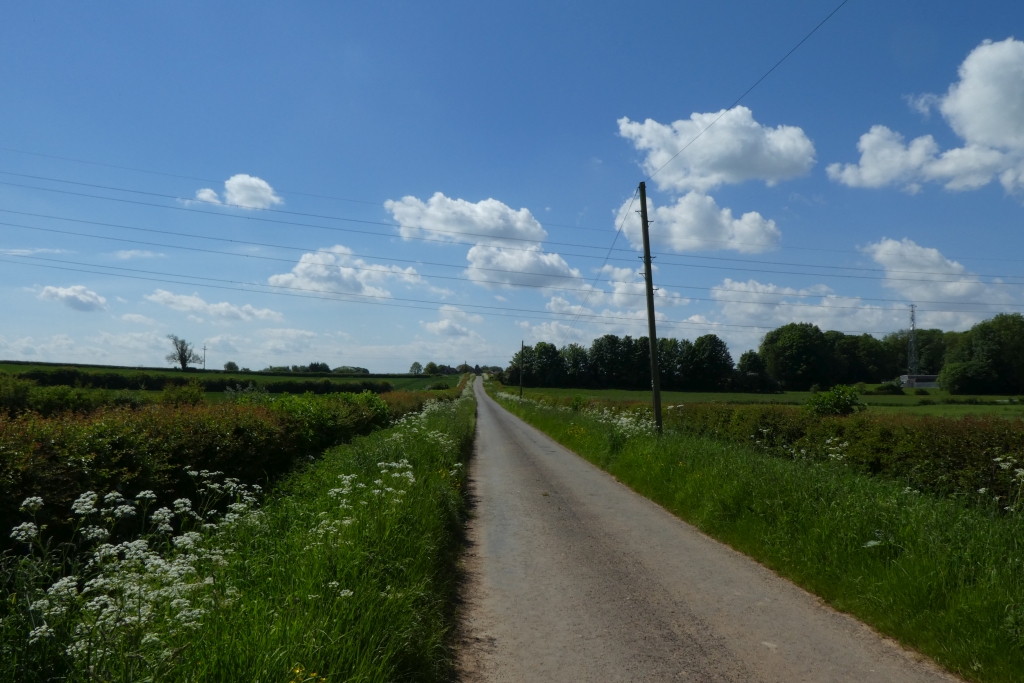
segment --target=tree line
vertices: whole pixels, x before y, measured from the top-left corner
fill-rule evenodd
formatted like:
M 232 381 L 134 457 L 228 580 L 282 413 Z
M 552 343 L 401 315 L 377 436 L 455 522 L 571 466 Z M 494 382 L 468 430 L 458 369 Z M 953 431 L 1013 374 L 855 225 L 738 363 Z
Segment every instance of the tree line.
M 667 338 L 657 340 L 661 388 L 676 391 L 803 391 L 843 384 L 890 382 L 908 371 L 909 330 L 902 330 L 877 338 L 867 334 L 852 335 L 837 331 L 823 331 L 811 323 L 789 323 L 767 333 L 757 350 L 746 351 L 735 364 L 724 341 L 712 333 L 690 340 Z M 1024 316 L 1015 313 L 998 315 L 963 332 L 950 332 L 937 329 L 917 330 L 918 374 L 937 375 L 942 386 L 954 393 L 1024 394 Z M 573 343 L 560 348 L 543 341 L 516 353 L 500 377 L 507 384 L 519 384 L 521 368 L 524 385 L 539 387 L 650 389 L 649 343 L 646 337 L 603 335 L 587 347 Z

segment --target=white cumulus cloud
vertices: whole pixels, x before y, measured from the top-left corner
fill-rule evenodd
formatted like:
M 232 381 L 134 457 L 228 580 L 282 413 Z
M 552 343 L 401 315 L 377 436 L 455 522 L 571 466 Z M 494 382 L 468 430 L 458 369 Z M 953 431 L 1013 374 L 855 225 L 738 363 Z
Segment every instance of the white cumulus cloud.
M 316 252 L 304 254 L 290 273 L 272 275 L 267 282 L 273 286 L 293 288 L 329 293 L 348 294 L 390 298 L 392 293 L 382 285 L 390 281 L 413 285 L 425 284 L 424 278 L 412 267 L 403 268 L 395 265 L 374 264 L 352 256 L 352 250 L 342 245 L 336 245 Z M 432 288 L 436 293 L 447 294 L 447 290 Z
M 77 285 L 66 288 L 49 286 L 44 287 L 39 294 L 40 299 L 58 301 L 76 310 L 83 311 L 92 311 L 104 309 L 107 301 L 104 297 L 82 285 Z
M 252 209 L 266 209 L 283 203 L 283 199 L 277 195 L 269 183 L 261 178 L 245 174 L 236 174 L 225 181 L 223 201 L 219 196 L 216 191 L 210 188 L 202 188 L 196 192 L 196 201 Z
M 318 335 L 310 331 L 292 328 L 271 328 L 259 330 L 259 335 L 263 340 L 262 349 L 266 352 L 277 354 L 284 353 L 296 353 L 310 349 Z
M 580 272 L 570 266 L 559 254 L 545 251 L 542 243 L 548 234 L 527 208 L 515 209 L 493 198 L 474 203 L 465 200 L 449 198 L 438 192 L 425 202 L 415 197 L 407 196 L 398 201 L 388 200 L 385 206 L 399 223 L 400 234 L 405 238 L 424 237 L 446 241 L 471 241 L 477 243 L 468 250 L 467 256 L 470 266 L 464 273 L 471 281 L 488 288 L 499 286 L 563 287 L 580 278 Z
M 495 199 L 488 199 L 475 203 L 460 199 L 447 198 L 442 192 L 437 192 L 425 202 L 415 197 L 407 196 L 399 200 L 387 200 L 384 205 L 400 226 L 400 233 L 404 238 L 421 237 L 451 241 L 468 239 L 482 244 L 520 246 L 523 240 L 539 242 L 546 238 L 547 233 L 527 208 L 516 210 Z
M 849 186 L 875 188 L 894 184 L 915 193 L 925 181 L 942 183 L 946 189 L 960 191 L 978 189 L 998 178 L 1008 192 L 1024 188 L 1024 42 L 1010 38 L 1000 42 L 985 41 L 969 54 L 959 68 L 959 80 L 951 85 L 944 96 L 926 94 L 910 98 L 911 107 L 926 112 L 936 107 L 953 130 L 965 142 L 962 147 L 942 151 L 932 135 L 921 136 L 906 143 L 903 136 L 883 125 L 875 125 L 859 139 L 860 162 L 853 164 L 832 163 L 826 171 L 832 180 Z
M 195 294 L 191 295 L 180 295 L 158 288 L 154 293 L 145 297 L 149 301 L 162 305 L 177 311 L 189 313 L 198 319 L 198 315 L 204 315 L 219 321 L 281 320 L 284 316 L 279 312 L 265 308 L 261 309 L 248 304 L 240 306 L 228 302 L 210 303 Z
M 121 320 L 138 324 L 151 325 L 158 325 L 157 321 L 146 316 L 139 314 L 129 313 L 121 316 Z
M 689 192 L 670 205 L 657 207 L 648 196 L 648 212 L 653 224 L 650 230 L 651 242 L 679 252 L 688 251 L 730 249 L 746 253 L 759 253 L 776 247 L 782 235 L 774 220 L 763 218 L 759 212 L 748 212 L 736 218 L 730 208 L 720 208 L 712 197 L 696 192 Z M 623 231 L 635 249 L 642 248 L 641 218 L 630 207 L 630 201 L 625 201 L 617 211 L 616 224 L 623 224 Z
M 659 188 L 664 190 L 705 192 L 722 184 L 736 184 L 751 180 L 761 180 L 770 185 L 806 174 L 815 163 L 815 146 L 800 127 L 780 125 L 774 128 L 757 123 L 748 107 L 738 106 L 727 111 L 692 114 L 690 118 L 663 124 L 649 118 L 641 123 L 624 117 L 618 120 L 619 133 L 646 155 L 641 165 L 646 173 L 653 173 L 670 161 L 654 178 Z M 717 120 L 697 141 L 673 159 L 674 155 Z
M 545 251 L 540 247 L 508 249 L 494 246 L 477 245 L 468 249 L 467 258 L 471 267 L 466 269 L 465 274 L 470 280 L 488 288 L 499 286 L 526 286 L 552 288 L 567 287 L 578 287 L 581 281 L 581 274 L 579 270 L 570 266 L 560 254 Z
M 165 255 L 161 253 L 157 253 L 147 250 L 120 250 L 112 254 L 117 258 L 123 260 L 127 260 L 139 258 L 151 258 L 162 257 Z
M 466 323 L 473 324 L 482 322 L 483 318 L 479 315 L 466 312 L 455 306 L 449 305 L 443 305 L 439 308 L 440 320 L 431 322 L 420 321 L 420 325 L 430 333 L 442 336 L 453 337 L 475 337 L 479 339 L 479 335 L 460 323 Z
M 465 337 L 469 336 L 473 333 L 467 328 L 450 319 L 442 319 L 442 320 L 431 322 L 420 321 L 420 323 L 427 331 L 437 335 L 459 337 Z
M 948 301 L 987 305 L 995 305 L 1009 303 L 1013 300 L 1006 287 L 986 283 L 960 263 L 946 258 L 938 249 L 920 246 L 910 239 L 897 240 L 886 238 L 867 246 L 861 249 L 886 270 L 886 276 L 882 285 L 898 292 L 912 302 L 917 300 Z

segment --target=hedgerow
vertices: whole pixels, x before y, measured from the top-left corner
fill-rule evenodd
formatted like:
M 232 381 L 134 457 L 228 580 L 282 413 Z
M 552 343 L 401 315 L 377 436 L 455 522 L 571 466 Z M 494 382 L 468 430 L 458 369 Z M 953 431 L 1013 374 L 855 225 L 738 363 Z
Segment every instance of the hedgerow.
M 171 385 L 183 385 L 197 381 L 206 392 L 221 392 L 240 383 L 240 378 L 186 374 L 182 373 L 178 376 L 140 372 L 123 373 L 113 372 L 89 372 L 70 367 L 59 367 L 51 369 L 34 369 L 14 374 L 0 373 L 23 380 L 30 380 L 39 386 L 64 386 L 82 388 L 121 390 L 160 390 Z M 256 376 L 246 376 L 243 382 L 256 382 L 271 393 L 327 393 L 372 391 L 376 393 L 390 392 L 394 386 L 385 380 L 353 380 L 337 381 L 330 379 L 286 379 L 264 380 Z
M 163 491 L 143 490 L 127 495 L 85 490 L 70 508 L 76 531 L 65 544 L 54 546 L 40 521 L 52 502 L 42 497 L 27 497 L 21 504 L 23 521 L 12 533 L 24 552 L 0 556 L 0 669 L 17 681 L 224 681 L 316 683 L 339 681 L 451 681 L 452 600 L 456 584 L 454 566 L 465 508 L 462 489 L 473 434 L 474 401 L 470 392 L 460 400 L 444 402 L 428 395 L 419 412 L 396 421 L 391 428 L 325 451 L 312 465 L 291 472 L 267 495 L 218 470 L 186 470 L 194 491 L 162 506 Z M 274 405 L 273 409 L 327 432 L 332 419 L 322 402 L 305 397 Z M 361 400 L 370 415 L 386 416 L 390 407 L 376 395 L 364 394 Z
M 672 407 L 666 410 L 665 427 L 675 431 L 755 446 L 774 455 L 795 459 L 837 460 L 866 473 L 901 478 L 915 489 L 936 494 L 975 497 L 981 492 L 1007 504 L 1018 497 L 1024 477 L 1024 421 L 991 416 L 966 416 L 958 419 L 863 412 L 845 416 L 821 416 L 800 408 L 778 405 L 735 405 L 704 403 Z
M 19 518 L 19 501 L 38 496 L 48 501 L 42 520 L 58 540 L 70 533 L 72 522 L 69 512 L 73 501 L 85 491 L 118 492 L 128 497 L 146 489 L 160 492 L 159 505 L 194 493 L 194 484 L 184 473 L 187 469 L 218 470 L 247 484 L 273 480 L 292 469 L 296 462 L 379 428 L 409 412 L 419 410 L 427 400 L 451 400 L 459 395 L 455 392 L 408 392 L 285 396 L 280 398 L 209 405 L 148 405 L 140 408 L 102 407 L 89 414 L 67 412 L 48 418 L 31 411 L 13 417 L 0 411 L 0 530 L 11 529 Z M 11 543 L 4 533 L 0 546 Z
M 1024 419 L 969 415 L 961 418 L 874 413 L 869 409 L 849 415 L 821 415 L 807 408 L 778 404 L 730 404 L 709 402 L 666 406 L 663 410 L 664 430 L 752 446 L 773 456 L 797 460 L 840 461 L 861 473 L 899 479 L 918 491 L 977 500 L 979 495 L 1006 508 L 1024 494 Z M 649 404 L 629 401 L 605 401 L 580 397 L 534 397 L 537 403 L 555 407 L 598 408 L 651 415 Z

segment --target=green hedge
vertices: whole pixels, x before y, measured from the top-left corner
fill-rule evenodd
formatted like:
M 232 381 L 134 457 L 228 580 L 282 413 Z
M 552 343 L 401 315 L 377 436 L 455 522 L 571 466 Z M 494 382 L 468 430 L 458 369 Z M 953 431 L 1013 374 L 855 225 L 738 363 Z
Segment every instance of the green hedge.
M 665 411 L 665 429 L 755 446 L 776 455 L 789 458 L 842 461 L 864 472 L 902 478 L 913 488 L 937 494 L 976 497 L 981 493 L 1004 501 L 1014 499 L 1024 479 L 1024 420 L 985 416 L 967 416 L 959 419 L 879 414 L 868 411 L 846 417 L 820 417 L 800 408 L 778 405 L 734 405 L 703 403 L 672 407 Z
M 167 504 L 177 496 L 191 494 L 192 479 L 185 475 L 186 469 L 217 470 L 250 483 L 272 479 L 290 470 L 298 459 L 313 455 L 386 424 L 391 417 L 388 402 L 369 392 L 360 395 L 346 394 L 287 396 L 261 405 L 227 404 L 188 406 L 151 405 L 138 409 L 105 407 L 88 414 L 64 413 L 49 419 L 31 411 L 14 418 L 0 412 L 0 530 L 7 530 L 22 519 L 17 507 L 29 496 L 41 496 L 47 503 L 50 518 L 43 520 L 58 538 L 68 530 L 70 505 L 83 491 L 118 491 L 129 497 L 142 490 L 158 491 Z M 6 533 L 1 534 L 0 544 L 10 543 Z
M 198 381 L 207 392 L 221 392 L 229 387 L 254 382 L 271 393 L 305 393 L 310 392 L 318 394 L 347 392 L 358 393 L 368 390 L 378 394 L 394 389 L 391 383 L 381 380 L 355 380 L 337 381 L 330 379 L 284 379 L 262 380 L 258 375 L 248 374 L 241 378 L 235 377 L 212 376 L 196 373 L 182 373 L 178 376 L 140 372 L 125 373 L 111 372 L 89 372 L 70 367 L 59 367 L 51 369 L 34 369 L 12 375 L 17 378 L 34 381 L 38 386 L 62 386 L 103 389 L 128 390 L 160 390 L 169 385 L 181 385 Z

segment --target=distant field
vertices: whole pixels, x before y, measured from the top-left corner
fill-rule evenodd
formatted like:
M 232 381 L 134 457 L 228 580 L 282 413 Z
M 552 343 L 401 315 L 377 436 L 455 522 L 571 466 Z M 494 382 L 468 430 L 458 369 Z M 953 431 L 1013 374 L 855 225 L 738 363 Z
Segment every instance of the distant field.
M 220 370 L 193 370 L 183 373 L 179 370 L 163 367 L 159 368 L 46 363 L 28 363 L 5 361 L 0 361 L 0 372 L 16 374 L 37 370 L 48 371 L 63 367 L 68 367 L 92 374 L 105 374 L 132 375 L 138 373 L 144 373 L 150 376 L 211 378 L 224 379 L 244 385 L 254 382 L 259 385 L 268 382 L 330 379 L 338 381 L 366 379 L 387 381 L 397 390 L 418 391 L 435 382 L 446 381 L 454 387 L 458 382 L 458 376 L 452 376 L 447 378 L 398 374 L 369 374 L 347 375 L 328 373 L 281 373 L 275 374 L 258 372 L 244 373 L 225 372 Z M 220 392 L 207 392 L 211 394 Z
M 927 396 L 909 394 L 901 396 L 884 396 L 862 395 L 862 400 L 874 410 L 881 412 L 903 412 L 916 415 L 930 415 L 958 417 L 965 415 L 997 415 L 1012 418 L 1024 416 L 1024 399 L 1017 397 L 983 396 L 952 396 L 947 392 L 931 388 Z M 662 405 L 715 402 L 740 404 L 761 403 L 775 403 L 795 405 L 805 405 L 811 396 L 811 392 L 788 392 L 776 394 L 679 392 L 662 392 Z M 650 391 L 543 388 L 525 388 L 523 396 L 535 398 L 549 396 L 570 398 L 577 395 L 589 398 L 613 401 L 651 401 Z M 966 403 L 944 404 L 944 400 L 960 400 Z M 921 400 L 933 401 L 936 405 L 920 405 Z M 518 392 L 518 387 L 510 386 L 503 390 Z M 966 404 L 971 400 L 980 402 L 976 405 Z

